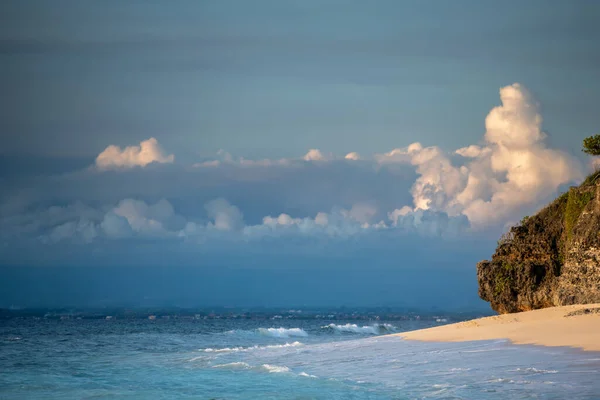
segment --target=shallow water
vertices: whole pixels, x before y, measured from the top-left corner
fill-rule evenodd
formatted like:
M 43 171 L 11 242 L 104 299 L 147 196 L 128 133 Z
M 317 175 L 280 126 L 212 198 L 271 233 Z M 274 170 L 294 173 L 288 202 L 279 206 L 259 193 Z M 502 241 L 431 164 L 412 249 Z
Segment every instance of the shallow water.
M 24 319 L 0 322 L 0 399 L 102 399 L 107 398 L 146 399 L 416 399 L 434 398 L 459 399 L 597 399 L 600 395 L 600 354 L 569 349 L 511 345 L 505 341 L 454 343 L 426 343 L 403 340 L 381 334 L 424 327 L 429 323 L 415 321 L 364 323 L 345 321 L 270 321 L 223 320 L 219 321 L 145 320 L 69 320 L 65 321 Z

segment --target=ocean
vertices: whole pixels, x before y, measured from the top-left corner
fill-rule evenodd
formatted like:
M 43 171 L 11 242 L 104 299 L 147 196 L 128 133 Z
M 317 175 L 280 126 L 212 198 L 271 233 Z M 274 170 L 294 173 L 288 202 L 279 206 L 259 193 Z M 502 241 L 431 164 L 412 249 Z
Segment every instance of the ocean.
M 0 320 L 0 399 L 571 399 L 600 399 L 600 354 L 571 349 L 513 345 L 504 340 L 460 343 L 428 343 L 403 340 L 388 334 L 452 322 L 442 318 L 423 320 L 362 321 L 316 318 L 303 320 L 278 318 L 254 320 L 240 319 L 165 318 L 147 319 L 60 319 L 28 317 Z

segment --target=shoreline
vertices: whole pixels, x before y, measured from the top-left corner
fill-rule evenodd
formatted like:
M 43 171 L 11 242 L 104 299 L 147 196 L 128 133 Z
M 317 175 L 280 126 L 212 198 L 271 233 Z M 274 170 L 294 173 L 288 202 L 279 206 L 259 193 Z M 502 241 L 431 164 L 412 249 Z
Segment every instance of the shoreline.
M 595 351 L 600 352 L 600 303 L 593 304 L 581 304 L 547 308 L 510 314 L 505 314 L 481 318 L 425 329 L 393 334 L 407 340 L 439 342 L 457 342 L 485 340 L 507 339 L 516 344 L 538 345 L 554 347 L 569 347 L 576 348 L 586 351 Z

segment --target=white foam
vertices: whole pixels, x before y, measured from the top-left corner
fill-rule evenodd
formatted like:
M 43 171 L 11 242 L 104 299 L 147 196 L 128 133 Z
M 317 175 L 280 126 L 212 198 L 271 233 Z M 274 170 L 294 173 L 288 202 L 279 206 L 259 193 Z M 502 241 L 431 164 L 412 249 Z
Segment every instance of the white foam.
M 289 368 L 285 366 L 281 366 L 266 364 L 264 364 L 260 367 L 270 373 L 284 373 L 291 372 Z
M 219 349 L 207 348 L 202 351 L 207 352 L 212 352 L 216 353 L 227 352 L 233 352 L 242 351 L 246 348 L 240 347 L 235 347 L 233 348 L 223 348 Z
M 381 333 L 395 330 L 394 326 L 390 324 L 378 324 L 370 326 L 360 326 L 353 324 L 348 323 L 344 325 L 338 325 L 332 323 L 321 327 L 321 328 L 326 329 L 332 329 L 337 332 L 364 334 L 376 335 Z
M 259 346 L 257 345 L 249 347 L 243 347 L 223 348 L 217 349 L 211 348 L 201 349 L 200 351 L 211 353 L 220 353 L 239 352 L 243 352 L 257 350 L 262 350 L 282 348 L 296 347 L 304 345 L 301 342 L 295 341 L 296 342 L 275 345 Z
M 245 362 L 230 362 L 232 363 L 220 364 L 214 365 L 213 368 L 231 369 L 244 370 L 250 370 L 261 371 L 271 373 L 287 373 L 291 372 L 289 367 L 270 364 L 263 364 L 259 367 L 251 365 Z
M 301 372 L 297 375 L 304 377 L 315 378 L 317 378 L 317 376 L 309 374 L 308 374 L 305 372 Z
M 281 327 L 279 328 L 259 328 L 257 331 L 262 335 L 281 338 L 296 337 L 307 337 L 308 335 L 303 329 L 297 328 L 285 328 Z
M 249 369 L 250 365 L 244 362 L 233 362 L 231 363 L 214 365 L 213 368 L 222 368 L 241 369 Z
M 518 368 L 515 370 L 511 370 L 514 371 L 519 372 L 523 372 L 539 374 L 554 374 L 559 372 L 556 370 L 550 370 L 538 369 L 534 367 L 530 367 L 528 368 Z

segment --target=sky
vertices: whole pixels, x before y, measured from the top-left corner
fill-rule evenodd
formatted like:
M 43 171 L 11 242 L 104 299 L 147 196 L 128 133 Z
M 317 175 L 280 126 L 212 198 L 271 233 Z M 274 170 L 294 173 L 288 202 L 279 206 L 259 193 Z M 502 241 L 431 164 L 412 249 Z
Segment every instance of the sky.
M 599 3 L 592 1 L 352 1 L 3 1 L 0 9 L 0 266 L 7 278 L 0 285 L 0 306 L 97 305 L 152 302 L 186 305 L 398 305 L 485 308 L 476 296 L 475 263 L 492 255 L 499 234 L 584 178 L 598 161 L 581 153 L 581 139 L 598 132 L 597 106 L 600 102 Z

